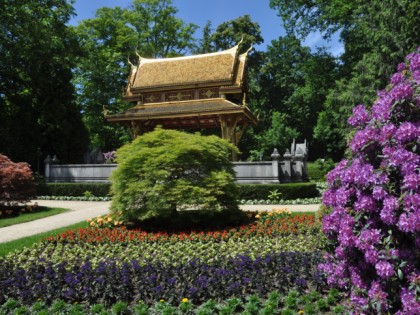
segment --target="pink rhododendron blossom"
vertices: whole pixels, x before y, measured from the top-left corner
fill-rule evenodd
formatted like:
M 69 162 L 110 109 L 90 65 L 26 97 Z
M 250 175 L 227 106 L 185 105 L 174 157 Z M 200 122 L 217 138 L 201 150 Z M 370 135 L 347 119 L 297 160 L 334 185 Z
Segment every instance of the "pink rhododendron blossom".
M 323 195 L 323 204 L 332 208 L 331 213 L 323 218 L 323 229 L 329 240 L 337 246 L 326 255 L 322 270 L 326 274 L 328 284 L 350 289 L 350 300 L 355 314 L 373 314 L 379 312 L 397 314 L 420 314 L 419 302 L 411 288 L 420 284 L 420 273 L 418 269 L 418 256 L 413 252 L 420 250 L 420 98 L 418 94 L 420 79 L 420 46 L 418 51 L 407 56 L 407 64 L 402 63 L 398 65 L 398 73 L 391 77 L 391 89 L 379 91 L 377 99 L 371 108 L 371 114 L 361 105 L 356 106 L 348 122 L 354 127 L 358 128 L 349 144 L 348 159 L 341 162 L 327 176 L 329 188 Z
M 361 235 L 360 234 L 362 240 L 367 243 L 374 245 L 378 243 L 380 243 L 379 242 L 381 238 L 381 234 L 379 230 L 377 229 L 367 229 L 362 232 Z
M 406 69 L 406 67 L 405 63 L 399 63 L 397 67 L 397 71 L 401 72 L 402 71 Z
M 404 287 L 401 291 L 401 299 L 403 306 L 403 310 L 398 314 L 405 315 L 416 315 L 420 314 L 420 301 L 416 299 L 415 294 L 411 291 Z
M 379 142 L 383 145 L 392 138 L 395 134 L 397 130 L 397 129 L 394 124 L 390 123 L 385 125 L 384 125 L 381 130 L 380 134 L 378 138 Z
M 391 89 L 390 94 L 393 99 L 398 101 L 405 100 L 406 100 L 412 97 L 413 93 L 413 89 L 412 88 L 409 84 L 403 83 L 402 83 L 395 86 Z
M 378 275 L 382 278 L 388 278 L 394 275 L 394 271 L 393 267 L 389 262 L 385 261 L 378 261 L 380 262 L 376 263 L 375 268 Z
M 327 182 L 332 186 L 335 181 L 339 179 L 341 173 L 345 168 L 347 164 L 347 160 L 341 160 L 343 161 L 339 162 L 335 168 L 327 174 Z
M 373 281 L 371 287 L 368 292 L 368 295 L 370 299 L 381 304 L 381 312 L 385 312 L 388 308 L 387 301 L 388 294 L 384 292 L 382 287 L 380 283 L 377 281 Z
M 419 190 L 420 184 L 420 174 L 416 173 L 408 173 L 410 174 L 406 174 L 403 180 L 403 188 L 414 191 Z
M 366 246 L 368 247 L 365 251 L 365 259 L 368 263 L 373 264 L 375 264 L 378 260 L 379 255 L 378 253 L 373 246 L 369 245 L 371 246 Z
M 403 74 L 401 73 L 395 73 L 391 78 L 391 83 L 394 85 L 396 85 L 402 82 L 403 82 L 404 78 Z
M 355 286 L 360 289 L 366 289 L 366 286 L 356 268 L 351 268 L 350 273 L 350 275 L 351 283 Z
M 406 214 L 408 213 L 402 213 L 400 217 L 398 222 L 398 226 L 401 231 L 408 232 L 420 232 L 420 212 L 416 211 L 418 212 Z
M 388 158 L 388 165 L 395 167 L 400 167 L 401 171 L 403 175 L 414 172 L 418 166 L 420 160 L 418 155 L 414 153 L 403 148 L 396 149 L 392 147 L 385 147 L 383 150 L 384 155 Z
M 410 71 L 413 72 L 419 70 L 420 70 L 420 54 L 418 53 L 414 53 L 410 61 Z
M 389 95 L 385 95 L 378 98 L 374 105 L 371 107 L 372 117 L 379 121 L 387 121 L 390 119 L 391 115 L 390 110 L 392 106 L 393 102 L 393 98 Z
M 353 292 L 352 291 L 350 298 L 351 302 L 358 308 L 363 309 L 368 303 L 367 298 L 361 296 Z
M 352 141 L 350 147 L 353 151 L 357 151 L 370 144 L 377 140 L 378 140 L 377 133 L 377 131 L 373 129 L 364 129 L 356 132 Z
M 357 105 L 353 110 L 353 115 L 348 119 L 348 123 L 354 127 L 356 127 L 361 126 L 365 124 L 369 121 L 370 117 L 369 113 L 366 110 L 364 106 L 365 105 Z
M 417 84 L 420 84 L 420 70 L 417 70 L 413 72 L 412 75 L 413 79 L 415 80 Z M 418 98 L 417 99 L 418 101 Z
M 420 132 L 418 127 L 416 127 L 413 123 L 409 122 L 403 122 L 398 129 L 395 134 L 395 138 L 399 141 L 402 142 L 411 141 L 419 137 Z
M 404 201 L 403 206 L 404 206 L 404 210 L 413 212 L 420 211 L 420 194 L 416 193 L 412 194 L 409 194 L 404 197 Z M 419 186 L 418 189 L 420 189 Z
M 372 195 L 375 200 L 381 200 L 385 198 L 388 194 L 384 188 L 380 186 L 375 186 L 373 189 Z
M 371 195 L 360 193 L 359 193 L 357 197 L 357 199 L 354 204 L 354 209 L 357 211 L 365 211 L 372 212 L 376 210 L 377 209 L 377 205 L 374 199 Z

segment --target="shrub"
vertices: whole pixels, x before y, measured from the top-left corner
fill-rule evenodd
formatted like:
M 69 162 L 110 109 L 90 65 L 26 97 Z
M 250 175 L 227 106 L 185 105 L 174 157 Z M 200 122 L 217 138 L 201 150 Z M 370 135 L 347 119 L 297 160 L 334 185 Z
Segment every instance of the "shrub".
M 251 200 L 267 200 L 274 190 L 280 195 L 282 200 L 291 200 L 301 198 L 310 198 L 319 196 L 319 194 L 315 183 L 293 183 L 289 184 L 238 184 L 238 199 Z
M 111 208 L 115 212 L 122 211 L 125 218 L 129 220 L 142 220 L 174 216 L 179 210 L 193 209 L 213 211 L 230 210 L 238 211 L 238 206 L 236 198 L 236 186 L 234 182 L 234 170 L 229 158 L 231 151 L 237 149 L 231 144 L 215 136 L 204 136 L 171 130 L 164 130 L 159 128 L 153 132 L 147 133 L 137 138 L 131 143 L 124 146 L 117 151 L 117 159 L 118 165 L 111 177 L 113 198 Z
M 0 206 L 11 206 L 29 202 L 36 194 L 34 178 L 31 169 L 27 163 L 13 163 L 8 157 L 0 154 Z
M 93 196 L 100 197 L 105 197 L 109 195 L 111 184 L 109 183 L 37 183 L 37 194 L 40 196 L 61 196 L 78 197 L 85 196 L 86 192 L 90 192 Z
M 329 190 L 324 193 L 323 204 L 332 208 L 332 213 L 324 217 L 323 228 L 334 247 L 334 251 L 327 255 L 327 263 L 320 266 L 328 274 L 328 282 L 342 288 L 351 288 L 351 301 L 357 313 L 420 314 L 419 293 L 420 289 L 420 152 L 420 50 L 416 52 L 407 56 L 407 64 L 398 64 L 398 72 L 391 77 L 391 84 L 387 90 L 379 92 L 377 99 L 369 112 L 363 105 L 356 106 L 348 122 L 357 129 L 349 145 L 349 159 L 341 161 L 335 169 L 328 174 Z
M 327 173 L 333 169 L 335 165 L 333 161 L 334 160 L 328 159 L 327 160 L 321 159 L 317 159 L 315 162 L 311 163 L 307 163 L 307 172 L 308 178 L 312 181 L 325 181 Z

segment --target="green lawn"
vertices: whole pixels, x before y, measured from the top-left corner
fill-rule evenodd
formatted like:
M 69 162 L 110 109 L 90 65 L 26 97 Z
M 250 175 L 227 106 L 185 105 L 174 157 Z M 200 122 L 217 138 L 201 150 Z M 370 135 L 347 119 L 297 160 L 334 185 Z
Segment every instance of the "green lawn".
M 69 230 L 81 228 L 87 228 L 89 224 L 85 221 L 83 221 L 72 225 L 57 229 L 27 237 L 8 242 L 4 243 L 0 243 L 0 257 L 4 256 L 11 252 L 15 250 L 20 250 L 25 247 L 29 247 L 38 242 L 42 241 L 46 237 L 59 234 Z
M 59 208 L 39 207 L 35 209 L 37 210 L 30 212 L 21 213 L 19 216 L 12 217 L 8 217 L 0 219 L 0 228 L 27 222 L 32 221 L 46 217 L 52 216 L 58 214 L 68 211 L 68 209 Z

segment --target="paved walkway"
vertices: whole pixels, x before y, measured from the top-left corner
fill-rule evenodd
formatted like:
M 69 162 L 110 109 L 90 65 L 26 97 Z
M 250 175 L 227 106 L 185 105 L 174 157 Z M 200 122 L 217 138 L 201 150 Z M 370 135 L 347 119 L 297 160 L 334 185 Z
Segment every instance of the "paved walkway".
M 0 243 L 6 242 L 33 235 L 74 224 L 97 216 L 107 214 L 111 202 L 74 201 L 42 200 L 33 200 L 41 206 L 63 208 L 70 209 L 67 212 L 26 223 L 17 224 L 9 227 L 0 228 Z M 320 205 L 242 205 L 241 209 L 245 211 L 259 211 L 286 208 L 289 210 L 296 212 L 309 211 L 317 211 Z

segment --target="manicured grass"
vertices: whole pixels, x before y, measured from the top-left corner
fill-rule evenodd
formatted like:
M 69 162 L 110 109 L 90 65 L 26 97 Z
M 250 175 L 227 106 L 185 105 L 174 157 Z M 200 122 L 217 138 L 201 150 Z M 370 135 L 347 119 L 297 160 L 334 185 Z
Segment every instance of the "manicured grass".
M 41 241 L 45 238 L 49 236 L 53 236 L 64 232 L 68 230 L 83 228 L 87 228 L 88 224 L 85 220 L 80 222 L 72 225 L 57 229 L 27 237 L 19 239 L 4 243 L 0 243 L 0 258 L 15 250 L 20 250 L 25 247 L 29 247 L 36 243 Z
M 1 218 L 0 221 L 0 228 L 31 221 L 51 216 L 62 213 L 68 211 L 68 209 L 59 208 L 39 207 L 36 210 L 29 212 L 22 213 L 17 216 Z

